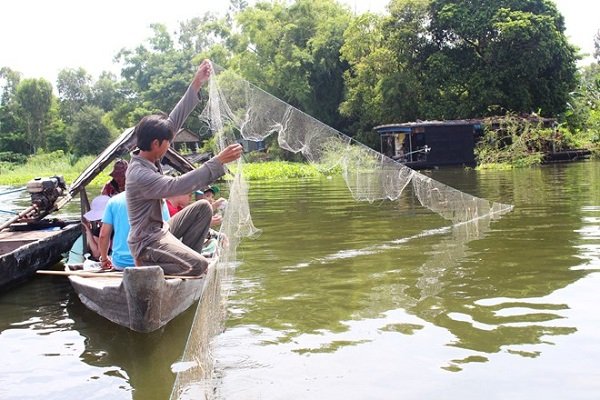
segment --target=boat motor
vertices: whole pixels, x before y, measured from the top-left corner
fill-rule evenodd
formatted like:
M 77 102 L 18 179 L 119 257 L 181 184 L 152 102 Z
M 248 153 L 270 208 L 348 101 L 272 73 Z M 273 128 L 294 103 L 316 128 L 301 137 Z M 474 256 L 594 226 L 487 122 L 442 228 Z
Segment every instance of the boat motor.
M 57 199 L 65 194 L 67 190 L 65 181 L 63 177 L 58 175 L 47 178 L 36 178 L 29 181 L 26 186 L 27 190 L 31 197 L 31 205 L 35 207 L 36 214 L 31 217 L 36 218 L 41 218 L 53 211 L 55 207 L 55 203 Z
M 59 227 L 61 228 L 69 224 L 81 222 L 77 220 L 72 221 L 54 218 L 50 219 L 43 218 L 60 207 L 55 204 L 59 198 L 68 194 L 65 181 L 63 177 L 58 175 L 47 178 L 37 178 L 33 179 L 27 183 L 26 188 L 31 197 L 31 205 L 27 208 L 12 218 L 0 225 L 0 232 L 8 227 L 10 231 L 28 231 L 42 229 Z

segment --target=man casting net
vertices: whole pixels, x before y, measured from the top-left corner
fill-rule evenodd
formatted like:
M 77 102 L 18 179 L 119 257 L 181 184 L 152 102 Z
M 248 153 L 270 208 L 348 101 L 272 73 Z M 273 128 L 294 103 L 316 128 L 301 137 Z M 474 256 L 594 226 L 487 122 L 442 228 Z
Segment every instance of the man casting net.
M 214 68 L 216 73 L 209 82 L 209 99 L 200 117 L 216 139 L 218 151 L 230 144 L 243 139 L 257 142 L 266 140 L 270 135 L 277 135 L 277 146 L 293 153 L 301 153 L 307 161 L 323 172 L 340 172 L 354 200 L 373 202 L 385 200 L 396 201 L 406 193 L 417 198 L 422 206 L 438 214 L 463 230 L 470 227 L 481 230 L 481 222 L 473 225 L 473 221 L 488 222 L 511 210 L 512 206 L 483 199 L 457 190 L 409 168 L 367 147 L 253 85 L 231 71 Z M 223 247 L 217 268 L 209 271 L 204 293 L 198 307 L 182 361 L 176 366 L 177 376 L 171 399 L 210 397 L 213 366 L 210 351 L 210 339 L 222 329 L 225 310 L 224 304 L 236 260 L 235 250 L 240 240 L 257 232 L 252 222 L 248 200 L 248 185 L 244 178 L 242 165 L 244 161 L 240 158 L 233 167 L 235 174 L 230 185 L 229 200 L 220 233 L 229 242 Z M 470 232 L 462 236 L 475 238 L 478 232 Z

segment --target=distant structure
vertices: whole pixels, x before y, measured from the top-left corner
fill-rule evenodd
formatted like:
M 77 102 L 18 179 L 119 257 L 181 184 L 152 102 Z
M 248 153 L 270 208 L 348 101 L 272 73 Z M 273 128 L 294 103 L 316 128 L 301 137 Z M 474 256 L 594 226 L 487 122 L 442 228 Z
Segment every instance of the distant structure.
M 265 151 L 266 149 L 266 145 L 264 141 L 263 140 L 259 141 L 254 141 L 243 139 L 242 139 L 238 142 L 243 145 L 244 151 L 244 152 L 261 151 Z
M 179 152 L 185 148 L 193 153 L 197 152 L 200 146 L 200 141 L 198 135 L 188 129 L 184 128 L 179 131 L 175 137 L 173 142 L 173 146 L 175 150 Z
M 374 128 L 380 137 L 381 153 L 413 168 L 426 168 L 450 165 L 458 165 L 475 166 L 474 149 L 476 140 L 483 135 L 483 125 L 481 120 L 451 120 L 449 121 L 424 121 L 396 124 L 381 125 Z
M 449 120 L 439 121 L 424 121 L 382 125 L 372 128 L 379 134 L 381 153 L 412 168 L 429 168 L 455 165 L 476 166 L 474 151 L 476 143 L 484 135 L 484 124 L 491 124 L 492 130 L 499 127 L 494 118 L 482 119 Z M 531 122 L 539 122 L 545 127 L 551 127 L 556 126 L 556 120 L 551 118 L 543 118 L 536 116 L 521 117 Z M 554 153 L 549 151 L 547 160 L 552 162 Z

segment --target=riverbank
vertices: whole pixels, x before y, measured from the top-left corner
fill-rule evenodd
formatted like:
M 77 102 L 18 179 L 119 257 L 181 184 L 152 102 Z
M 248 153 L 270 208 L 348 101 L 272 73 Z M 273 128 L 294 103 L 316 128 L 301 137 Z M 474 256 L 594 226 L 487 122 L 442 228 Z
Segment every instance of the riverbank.
M 58 175 L 62 175 L 65 179 L 67 183 L 73 182 L 81 173 L 86 167 L 90 165 L 95 158 L 94 156 L 86 156 L 77 158 L 60 150 L 49 153 L 41 153 L 29 156 L 24 164 L 20 164 L 0 162 L 0 185 L 13 186 L 20 186 L 24 185 L 29 181 L 37 177 L 48 177 Z M 101 185 L 111 178 L 107 174 L 111 171 L 104 171 L 91 184 Z
M 91 156 L 74 159 L 71 155 L 65 154 L 61 151 L 50 153 L 38 154 L 28 157 L 26 164 L 0 163 L 0 185 L 11 186 L 22 186 L 35 177 L 47 177 L 57 175 L 62 175 L 68 183 L 73 182 L 87 166 L 91 164 L 95 157 Z M 321 176 L 321 172 L 312 164 L 281 161 L 269 161 L 265 162 L 244 164 L 244 175 L 246 179 L 254 181 L 269 180 L 281 180 L 301 178 L 311 178 Z M 109 171 L 105 170 L 92 181 L 91 185 L 100 186 L 110 179 Z
M 25 164 L 16 164 L 0 162 L 0 185 L 7 186 L 22 186 L 35 177 L 48 177 L 56 175 L 62 175 L 68 184 L 73 182 L 85 168 L 91 164 L 95 157 L 87 156 L 77 159 L 72 156 L 61 151 L 30 156 Z M 320 177 L 325 174 L 313 164 L 297 162 L 279 161 L 268 161 L 243 164 L 245 178 L 250 181 L 279 181 L 291 179 Z M 489 162 L 478 165 L 475 169 L 482 170 L 488 169 L 495 170 L 502 170 L 540 165 L 538 162 Z M 91 183 L 92 186 L 101 186 L 110 179 L 109 170 L 101 172 Z M 337 169 L 331 170 L 326 175 L 339 175 L 341 171 Z M 235 164 L 229 167 L 235 173 Z M 229 179 L 230 175 L 224 178 Z

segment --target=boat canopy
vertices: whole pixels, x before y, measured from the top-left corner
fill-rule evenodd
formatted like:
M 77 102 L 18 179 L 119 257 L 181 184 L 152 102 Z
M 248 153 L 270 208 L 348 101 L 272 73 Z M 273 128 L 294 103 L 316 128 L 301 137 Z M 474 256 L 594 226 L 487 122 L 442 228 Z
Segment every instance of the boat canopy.
M 87 186 L 92 181 L 114 160 L 134 150 L 136 143 L 134 134 L 135 130 L 133 127 L 126 130 L 97 157 L 74 181 L 69 187 L 67 195 L 58 201 L 56 205 L 57 210 L 67 203 Z M 162 161 L 162 163 L 170 166 L 181 173 L 185 173 L 194 169 L 194 165 L 187 160 L 172 148 L 169 148 Z

